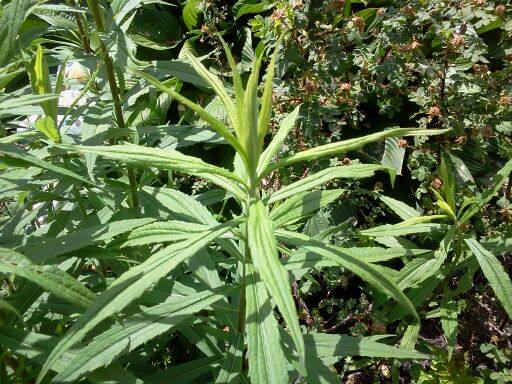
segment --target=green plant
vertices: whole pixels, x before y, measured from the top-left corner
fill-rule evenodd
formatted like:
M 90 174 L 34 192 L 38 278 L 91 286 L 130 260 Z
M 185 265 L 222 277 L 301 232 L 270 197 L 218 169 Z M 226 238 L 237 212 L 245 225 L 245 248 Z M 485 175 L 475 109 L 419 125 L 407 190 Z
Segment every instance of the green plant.
M 299 108 L 282 120 L 279 130 L 265 147 L 265 142 L 272 110 L 273 75 L 277 52 L 270 59 L 261 99 L 258 95 L 259 72 L 264 56 L 263 47 L 258 47 L 251 72 L 245 84 L 227 47 L 226 52 L 233 76 L 234 101 L 219 77 L 209 71 L 191 52 L 191 47 L 186 43 L 183 55 L 206 85 L 212 88 L 225 107 L 229 120 L 228 126 L 163 82 L 145 72 L 131 68 L 134 74 L 192 110 L 236 151 L 232 172 L 175 150 L 127 144 L 86 146 L 34 139 L 35 148 L 23 150 L 9 144 L 31 136 L 24 134 L 6 137 L 0 148 L 8 179 L 14 181 L 18 166 L 35 172 L 49 191 L 35 196 L 26 193 L 27 202 L 21 201 L 20 217 L 13 217 L 4 223 L 3 233 L 13 230 L 2 250 L 1 273 L 14 274 L 29 281 L 26 289 L 22 285 L 9 290 L 12 306 L 3 305 L 12 312 L 4 322 L 2 344 L 11 350 L 43 364 L 37 382 L 43 382 L 50 370 L 57 371 L 56 382 L 72 382 L 86 375 L 92 381 L 115 372 L 126 379 L 132 375 L 117 362 L 144 361 L 144 346 L 151 345 L 159 351 L 157 337 L 176 329 L 205 356 L 148 376 L 148 382 L 171 378 L 185 368 L 189 375 L 211 374 L 218 382 L 233 382 L 247 376 L 254 382 L 289 382 L 288 364 L 311 382 L 336 382 L 336 377 L 322 362 L 321 357 L 345 356 L 353 354 L 402 358 L 420 358 L 424 355 L 393 348 L 369 339 L 332 335 L 303 335 L 290 286 L 290 272 L 307 264 L 328 263 L 342 266 L 363 278 L 381 294 L 391 297 L 415 319 L 419 317 L 413 305 L 389 278 L 370 263 L 359 258 L 368 251 L 363 248 L 339 248 L 286 228 L 342 195 L 343 189 L 325 190 L 317 188 L 334 178 L 364 178 L 382 169 L 393 174 L 386 166 L 358 164 L 332 167 L 285 186 L 269 194 L 260 189 L 261 180 L 272 172 L 296 163 L 344 153 L 385 137 L 438 134 L 444 130 L 392 129 L 362 137 L 316 147 L 276 160 L 281 144 L 295 124 Z M 125 204 L 123 176 L 116 181 L 113 177 L 121 164 L 144 170 L 138 182 L 158 181 L 158 170 L 189 174 L 209 181 L 221 189 L 214 192 L 236 202 L 218 220 L 196 200 L 174 189 L 139 185 L 130 207 Z M 26 314 L 31 313 L 27 321 L 41 331 L 46 327 L 61 335 L 58 339 L 15 327 L 17 314 Z M 83 219 L 68 233 L 60 224 L 75 204 L 83 205 Z M 86 162 L 97 154 L 106 162 L 89 167 L 71 153 L 84 153 Z M 34 230 L 21 245 L 16 237 L 31 222 Z M 61 310 L 46 301 L 56 296 L 68 302 Z M 54 205 L 52 201 L 66 201 L 69 189 L 77 193 L 75 202 Z M 27 217 L 26 212 L 38 198 L 46 202 Z M 38 307 L 46 305 L 55 317 L 48 322 Z M 45 216 L 49 223 L 40 227 L 33 221 Z M 86 169 L 94 179 L 94 183 L 79 175 Z M 134 193 L 134 180 L 129 176 L 129 193 Z M 52 351 L 46 356 L 42 343 L 47 342 Z M 279 253 L 290 255 L 288 259 L 280 259 Z M 60 156 L 64 158 L 64 167 L 58 165 Z M 42 289 L 53 294 L 40 296 Z M 99 279 L 88 276 L 91 269 Z M 245 372 L 244 355 L 249 363 Z M 121 125 L 119 135 L 126 135 Z

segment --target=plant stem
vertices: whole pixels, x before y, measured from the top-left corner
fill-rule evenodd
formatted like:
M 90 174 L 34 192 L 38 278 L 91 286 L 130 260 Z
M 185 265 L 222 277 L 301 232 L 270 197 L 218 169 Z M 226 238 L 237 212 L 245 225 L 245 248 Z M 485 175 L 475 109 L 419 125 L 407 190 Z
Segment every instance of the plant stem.
M 116 79 L 113 61 L 109 55 L 103 43 L 101 43 L 102 49 L 105 53 L 104 59 L 107 75 L 110 90 L 112 95 L 115 115 L 118 126 L 122 129 L 126 128 L 126 125 L 123 114 L 121 101 Z M 103 21 L 99 6 L 98 0 L 88 0 L 87 2 L 96 24 L 99 33 L 105 32 Z M 137 182 L 135 173 L 132 167 L 127 167 L 128 178 L 130 187 L 130 194 L 132 207 L 138 206 L 137 189 Z M 113 138 L 112 143 L 115 144 L 117 140 Z

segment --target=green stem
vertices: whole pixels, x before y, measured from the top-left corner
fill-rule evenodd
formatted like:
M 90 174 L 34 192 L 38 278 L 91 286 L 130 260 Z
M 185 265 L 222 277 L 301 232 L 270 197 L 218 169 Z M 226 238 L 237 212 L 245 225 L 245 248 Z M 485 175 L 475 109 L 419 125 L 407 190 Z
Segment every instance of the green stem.
M 113 62 L 106 49 L 103 43 L 101 43 L 102 49 L 105 53 L 105 57 L 104 59 L 107 75 L 110 90 L 112 95 L 114 107 L 114 111 L 118 127 L 124 129 L 126 125 L 123 114 L 121 100 L 118 88 Z M 88 0 L 87 2 L 96 24 L 99 33 L 104 33 L 105 31 L 103 20 L 100 10 L 98 0 Z M 128 178 L 130 187 L 131 205 L 134 207 L 138 206 L 137 189 L 137 180 L 133 168 L 127 167 Z M 116 144 L 117 139 L 113 139 L 112 144 Z

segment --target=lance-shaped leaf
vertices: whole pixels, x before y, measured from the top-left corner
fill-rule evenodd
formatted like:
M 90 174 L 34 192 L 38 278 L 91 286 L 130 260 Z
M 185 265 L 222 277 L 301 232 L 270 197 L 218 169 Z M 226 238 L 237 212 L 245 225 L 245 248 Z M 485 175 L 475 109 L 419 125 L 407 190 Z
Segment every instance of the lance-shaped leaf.
M 271 116 L 273 103 L 272 97 L 273 93 L 273 82 L 276 62 L 278 54 L 278 50 L 284 37 L 283 33 L 276 43 L 270 62 L 266 70 L 266 76 L 261 103 L 261 109 L 259 113 L 257 125 L 257 133 L 258 149 L 262 149 L 265 136 L 269 128 L 269 124 Z
M 98 296 L 96 300 L 68 331 L 49 355 L 41 371 L 37 381 L 39 384 L 59 358 L 98 324 L 109 317 L 117 313 L 139 297 L 151 286 L 166 275 L 182 262 L 191 257 L 227 231 L 240 224 L 241 220 L 235 220 L 212 228 L 208 231 L 191 237 L 187 240 L 173 244 L 156 253 L 141 264 L 130 269 L 119 277 L 108 289 Z
M 79 229 L 77 231 L 53 238 L 48 236 L 43 240 L 38 239 L 36 244 L 30 242 L 29 237 L 29 243 L 24 249 L 24 253 L 37 263 L 43 263 L 53 258 L 70 252 L 75 251 L 98 242 L 110 240 L 119 235 L 130 231 L 138 227 L 155 221 L 155 218 L 140 218 L 138 219 L 131 219 L 115 221 L 90 227 Z
M 108 364 L 120 356 L 129 352 L 146 342 L 164 333 L 168 332 L 197 312 L 204 309 L 229 294 L 235 288 L 231 286 L 224 286 L 210 291 L 205 291 L 185 297 L 178 296 L 172 297 L 166 302 L 143 311 L 127 318 L 97 336 L 86 346 L 78 350 L 79 354 L 54 378 L 54 382 L 74 382 L 84 375 Z
M 243 195 L 242 191 L 234 181 L 244 186 L 245 182 L 233 173 L 225 169 L 207 163 L 198 158 L 192 156 L 188 156 L 174 150 L 166 150 L 158 148 L 152 148 L 134 145 L 91 146 L 57 145 L 59 147 L 74 152 L 91 153 L 123 162 L 130 165 L 141 167 L 154 167 L 165 170 L 172 170 L 198 176 L 211 181 L 239 196 Z
M 160 384 L 177 383 L 181 384 L 194 383 L 196 378 L 206 373 L 216 369 L 217 366 L 225 360 L 224 355 L 215 355 L 197 359 L 165 369 L 144 377 L 144 384 Z
M 25 95 L 17 97 L 9 97 L 9 99 L 0 102 L 0 117 L 8 116 L 17 114 L 20 108 L 42 103 L 43 102 L 58 99 L 59 95 L 50 93 L 51 94 L 38 94 L 40 95 L 33 94 Z M 31 133 L 30 130 L 28 133 Z M 23 133 L 27 134 L 27 132 Z M 5 139 L 5 137 L 1 139 Z
M 505 270 L 503 266 L 495 256 L 484 248 L 474 239 L 465 239 L 465 241 L 468 246 L 477 259 L 484 274 L 500 302 L 510 318 L 512 318 L 512 283 L 510 277 Z
M 276 320 L 270 300 L 264 285 L 258 278 L 251 264 L 246 264 L 247 269 L 246 284 L 246 301 L 246 326 L 248 351 L 249 373 L 252 383 L 267 384 L 271 383 L 282 384 L 287 384 L 289 379 L 287 374 L 286 361 L 281 343 L 279 332 L 279 325 Z
M 191 64 L 195 70 L 203 79 L 208 84 L 209 84 L 225 106 L 227 112 L 233 126 L 234 127 L 238 137 L 240 138 L 240 132 L 236 131 L 239 126 L 237 111 L 232 99 L 227 92 L 221 80 L 217 76 L 213 74 L 192 54 L 189 43 L 186 43 L 183 49 L 184 55 Z
M 243 367 L 244 336 L 243 333 L 238 333 L 234 335 L 234 336 L 228 351 L 225 359 L 221 367 L 221 370 L 214 384 L 236 384 L 239 382 Z
M 289 281 L 289 274 L 282 265 L 279 259 L 276 239 L 274 235 L 274 227 L 266 212 L 265 206 L 260 199 L 255 199 L 250 202 L 248 214 L 247 229 L 248 244 L 255 269 L 261 278 L 278 307 L 289 329 L 303 367 L 304 365 L 304 345 L 298 319 L 295 303 L 293 298 Z
M 458 325 L 457 316 L 457 302 L 450 299 L 449 293 L 447 287 L 445 287 L 439 308 L 440 310 L 441 323 L 443 331 L 447 340 L 448 348 L 448 359 L 450 360 L 454 351 L 457 340 L 457 329 Z
M 277 228 L 286 224 L 289 224 L 316 211 L 321 208 L 326 206 L 340 197 L 346 190 L 340 189 L 334 189 L 332 190 L 319 190 L 301 193 L 291 197 L 273 209 L 269 216 L 274 223 L 275 227 Z
M 315 352 L 318 357 L 330 357 L 334 356 L 339 357 L 358 356 L 377 357 L 407 359 L 425 359 L 429 357 L 421 353 L 408 351 L 390 346 L 377 341 L 388 336 L 386 335 L 379 335 L 376 337 L 357 337 L 342 335 L 316 333 L 303 336 L 307 347 L 306 348 Z
M 72 178 L 88 185 L 94 185 L 89 181 L 76 173 L 52 164 L 14 146 L 2 143 L 0 143 L 0 162 L 2 162 L 9 165 L 26 167 L 27 166 L 33 166 Z
M 81 307 L 88 307 L 95 300 L 96 295 L 66 272 L 54 266 L 46 265 L 41 266 L 32 264 L 31 260 L 22 254 L 10 249 L 0 248 L 0 273 L 17 275 L 37 284 L 47 291 L 71 303 Z
M 413 208 L 409 206 L 403 202 L 387 196 L 379 195 L 379 199 L 385 203 L 389 208 L 391 208 L 394 213 L 402 219 L 405 220 L 411 219 L 420 216 L 420 212 Z
M 377 237 L 382 236 L 401 236 L 416 233 L 429 233 L 433 231 L 441 229 L 444 226 L 440 224 L 429 223 L 430 221 L 447 218 L 445 215 L 432 215 L 428 216 L 419 216 L 411 218 L 397 224 L 387 224 L 361 231 L 361 234 L 368 236 L 373 236 Z
M 345 178 L 364 178 L 373 176 L 376 171 L 389 171 L 389 168 L 381 165 L 359 164 L 354 164 L 354 165 L 330 167 L 315 173 L 300 180 L 285 186 L 270 195 L 267 202 L 269 204 L 298 194 L 303 192 L 312 190 L 316 187 L 324 184 L 331 180 Z
M 33 90 L 35 94 L 47 94 L 52 93 L 52 88 L 48 65 L 45 59 L 42 46 L 39 45 L 32 63 L 30 74 L 30 78 Z M 58 101 L 56 99 L 52 100 L 41 101 L 41 105 L 47 117 L 53 118 L 54 124 L 56 120 L 58 112 Z M 52 136 L 56 136 L 60 139 L 60 133 L 56 129 L 55 124 L 54 125 L 55 132 L 52 132 Z
M 291 131 L 294 127 L 300 110 L 300 106 L 298 106 L 282 120 L 279 124 L 279 128 L 276 134 L 270 143 L 264 151 L 260 157 L 257 173 L 259 175 L 263 173 L 281 147 L 282 144 L 285 140 Z
M 0 344 L 8 348 L 16 354 L 23 356 L 36 363 L 42 364 L 50 349 L 54 347 L 59 340 L 55 337 L 28 331 L 17 328 L 0 326 Z M 124 384 L 146 384 L 134 376 L 120 365 L 114 363 L 107 368 L 98 370 L 88 375 L 88 379 L 95 383 Z M 57 362 L 54 367 L 55 371 L 60 372 L 67 366 L 68 362 L 73 360 L 77 356 L 76 348 L 66 352 Z
M 465 200 L 458 212 L 459 216 L 459 224 L 465 224 L 472 216 L 481 211 L 484 206 L 495 196 L 512 172 L 512 159 L 510 159 L 497 173 L 492 180 L 492 186 L 488 189 L 479 197 L 470 198 Z M 469 206 L 469 208 L 464 211 L 463 209 Z
M 361 137 L 324 145 L 320 146 L 300 152 L 279 161 L 270 166 L 262 171 L 261 177 L 264 177 L 273 171 L 292 164 L 299 162 L 314 160 L 324 157 L 331 156 L 337 154 L 343 153 L 357 149 L 365 145 L 387 137 L 404 136 L 433 135 L 443 134 L 450 129 L 434 129 L 430 130 L 407 128 L 396 128 L 368 135 Z
M 244 159 L 246 159 L 247 155 L 244 149 L 236 138 L 223 123 L 209 113 L 203 108 L 162 83 L 157 79 L 146 73 L 136 71 L 136 73 L 158 89 L 168 94 L 182 104 L 193 110 L 195 112 L 205 121 L 211 126 L 209 127 L 224 138 L 237 152 L 241 154 Z
M 384 292 L 394 298 L 398 303 L 406 308 L 415 318 L 419 318 L 414 306 L 403 292 L 387 277 L 383 274 L 374 266 L 350 255 L 341 251 L 338 247 L 329 246 L 308 236 L 288 231 L 278 230 L 276 232 L 278 240 L 304 249 L 304 251 L 319 255 L 325 258 L 333 261 L 354 273 L 382 292 Z
M 0 19 L 0 67 L 5 66 L 12 59 L 14 54 L 17 53 L 16 45 L 18 37 L 19 30 L 25 19 L 32 4 L 32 1 L 28 0 L 15 0 L 3 5 L 3 13 Z

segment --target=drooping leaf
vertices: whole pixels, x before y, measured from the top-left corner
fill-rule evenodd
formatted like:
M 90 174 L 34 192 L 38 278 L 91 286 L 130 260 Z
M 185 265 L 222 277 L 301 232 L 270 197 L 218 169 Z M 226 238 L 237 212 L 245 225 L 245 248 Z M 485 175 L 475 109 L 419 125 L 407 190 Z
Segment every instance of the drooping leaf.
M 61 356 L 98 324 L 105 319 L 120 311 L 143 294 L 146 290 L 180 264 L 233 227 L 239 225 L 240 220 L 236 220 L 215 227 L 204 233 L 191 237 L 187 240 L 173 244 L 156 253 L 141 264 L 130 269 L 119 277 L 108 289 L 98 296 L 96 300 L 68 331 L 49 355 L 38 377 L 38 382 L 40 382 Z
M 89 343 L 78 351 L 79 355 L 67 364 L 66 368 L 55 377 L 55 382 L 74 382 L 87 373 L 107 365 L 120 356 L 133 350 L 142 344 L 172 329 L 195 313 L 206 308 L 210 305 L 224 297 L 233 290 L 233 286 L 226 285 L 219 288 L 183 297 L 177 296 L 161 304 L 148 309 L 139 314 L 133 315 L 123 320 L 121 324 L 117 324 L 97 336 Z
M 512 318 L 512 283 L 510 277 L 505 270 L 503 266 L 495 256 L 484 248 L 475 239 L 465 239 L 465 241 L 468 246 L 477 259 L 484 274 L 501 304 L 510 318 Z
M 17 275 L 37 284 L 47 291 L 75 305 L 86 308 L 95 300 L 96 295 L 66 272 L 52 265 L 33 265 L 31 260 L 24 255 L 11 249 L 0 248 L 0 273 Z

